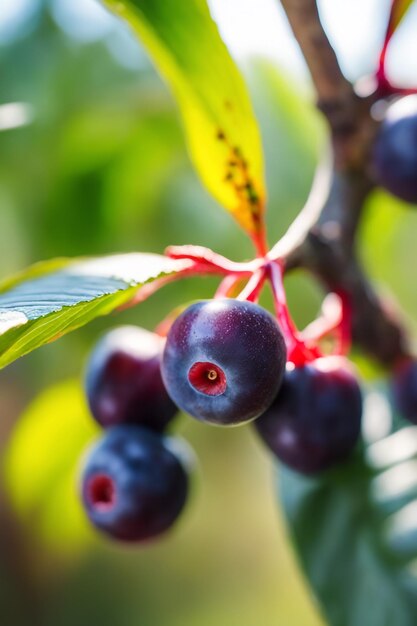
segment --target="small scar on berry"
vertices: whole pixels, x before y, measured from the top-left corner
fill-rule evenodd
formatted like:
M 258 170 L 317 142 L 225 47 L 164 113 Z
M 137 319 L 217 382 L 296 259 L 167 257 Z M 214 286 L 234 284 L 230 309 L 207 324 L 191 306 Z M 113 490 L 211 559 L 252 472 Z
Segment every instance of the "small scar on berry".
M 206 395 L 215 396 L 223 394 L 226 390 L 227 384 L 226 376 L 223 370 L 216 364 L 209 362 L 195 362 L 191 367 L 188 373 L 188 379 L 191 385 L 198 391 Z
M 110 476 L 103 474 L 97 474 L 90 479 L 87 489 L 88 497 L 95 508 L 99 510 L 107 510 L 113 507 L 115 500 L 115 486 L 113 481 Z

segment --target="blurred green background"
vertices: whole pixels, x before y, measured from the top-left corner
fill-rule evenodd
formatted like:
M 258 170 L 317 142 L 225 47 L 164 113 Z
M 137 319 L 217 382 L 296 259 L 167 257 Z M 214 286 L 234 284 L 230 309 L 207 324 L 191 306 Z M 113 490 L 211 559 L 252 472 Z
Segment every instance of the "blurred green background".
M 77 464 L 84 448 L 97 432 L 86 409 L 81 389 L 82 371 L 90 348 L 106 329 L 128 322 L 151 328 L 179 303 L 212 295 L 217 283 L 212 279 L 191 279 L 169 286 L 136 309 L 103 319 L 24 358 L 0 373 L 0 442 L 3 460 L 0 511 L 0 624 L 7 626 L 108 626 L 210 626 L 217 624 L 232 626 L 319 626 L 322 621 L 297 570 L 276 501 L 272 461 L 256 439 L 250 426 L 229 430 L 206 427 L 182 415 L 174 429 L 193 446 L 198 460 L 189 508 L 172 533 L 154 545 L 134 549 L 110 544 L 89 529 L 77 500 Z M 44 258 L 140 250 L 160 252 L 169 244 L 193 243 L 208 246 L 237 260 L 251 256 L 250 244 L 232 220 L 205 192 L 190 166 L 176 109 L 169 93 L 127 31 L 115 22 L 101 32 L 95 16 L 64 29 L 63 2 L 33 0 L 21 21 L 6 33 L 0 29 L 0 103 L 21 102 L 28 104 L 28 124 L 0 132 L 0 278 Z M 268 61 L 251 60 L 244 65 L 263 134 L 269 195 L 268 220 L 270 244 L 283 233 L 306 199 L 325 132 L 310 102 L 310 90 Z M 360 252 L 374 279 L 398 298 L 412 327 L 417 311 L 417 291 L 410 287 L 417 258 L 415 238 L 417 214 L 379 191 L 371 196 L 361 234 Z M 311 321 L 319 306 L 322 292 L 312 279 L 300 273 L 287 279 L 289 302 L 295 318 L 301 326 Z

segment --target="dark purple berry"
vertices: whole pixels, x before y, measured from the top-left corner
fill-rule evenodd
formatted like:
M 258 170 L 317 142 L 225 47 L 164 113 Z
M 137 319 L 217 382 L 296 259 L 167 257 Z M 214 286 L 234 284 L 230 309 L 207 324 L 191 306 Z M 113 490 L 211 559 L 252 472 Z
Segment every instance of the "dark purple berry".
M 376 182 L 398 197 L 410 203 L 417 203 L 417 95 L 410 95 L 399 100 L 390 107 L 376 137 L 372 157 L 372 171 Z
M 408 359 L 401 362 L 396 368 L 393 375 L 392 388 L 394 402 L 400 413 L 411 422 L 417 425 L 417 361 L 413 359 Z
M 164 340 L 152 332 L 132 326 L 124 326 L 116 329 L 107 334 L 97 345 L 91 356 L 86 372 L 86 392 L 91 411 L 98 423 L 105 427 L 126 423 L 142 425 L 159 432 L 163 430 L 178 410 L 167 393 L 161 377 L 160 366 Z
M 119 540 L 140 542 L 156 537 L 171 527 L 179 515 L 185 504 L 188 488 L 187 474 L 183 463 L 174 451 L 170 440 L 148 430 L 134 425 L 111 427 L 99 442 L 89 453 L 82 477 L 82 498 L 85 510 L 91 522 L 100 530 Z
M 284 339 L 275 319 L 265 310 L 256 304 L 230 299 L 202 301 L 192 305 L 176 319 L 169 332 L 163 356 L 162 373 L 167 390 L 178 406 L 198 419 L 218 424 L 229 425 L 248 421 L 260 415 L 272 402 L 280 386 L 285 367 L 286 351 Z
M 310 474 L 324 470 L 343 460 L 351 451 L 357 442 L 360 432 L 362 409 L 362 401 L 361 392 L 356 378 L 343 359 L 336 357 L 324 357 L 310 364 L 296 368 L 291 365 L 287 367 L 282 386 L 273 404 L 254 424 L 266 444 L 283 463 L 300 472 Z

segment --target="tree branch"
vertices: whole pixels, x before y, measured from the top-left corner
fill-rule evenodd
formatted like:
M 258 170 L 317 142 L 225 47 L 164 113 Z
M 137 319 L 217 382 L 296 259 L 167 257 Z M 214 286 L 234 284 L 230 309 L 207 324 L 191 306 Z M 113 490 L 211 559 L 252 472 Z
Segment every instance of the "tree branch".
M 352 85 L 346 80 L 342 73 L 335 53 L 322 27 L 316 3 L 314 0 L 282 0 L 282 4 L 286 13 L 288 20 L 304 56 L 317 91 L 319 103 L 325 103 L 338 102 L 342 108 L 347 100 L 352 97 Z
M 321 24 L 316 0 L 281 0 L 290 25 L 303 54 L 311 74 L 317 95 L 317 105 L 328 120 L 332 133 L 332 140 L 336 167 L 341 170 L 353 166 L 360 167 L 364 154 L 364 145 L 368 145 L 367 138 L 369 131 L 374 131 L 369 122 L 369 108 L 371 101 L 357 97 L 352 85 L 343 75 L 335 53 Z M 363 121 L 364 117 L 368 123 L 363 127 Z
M 271 257 L 284 259 L 286 271 L 301 267 L 313 273 L 327 289 L 348 296 L 352 309 L 352 333 L 354 341 L 383 364 L 389 366 L 408 352 L 406 336 L 400 322 L 386 304 L 377 296 L 357 260 L 355 252 L 355 238 L 364 203 L 373 186 L 368 170 L 369 154 L 378 123 L 371 116 L 372 98 L 361 98 L 355 94 L 353 87 L 343 76 L 335 54 L 321 24 L 315 0 L 281 0 L 291 26 L 309 67 L 318 97 L 318 106 L 329 122 L 332 158 L 320 166 L 307 204 L 284 237 L 271 252 Z

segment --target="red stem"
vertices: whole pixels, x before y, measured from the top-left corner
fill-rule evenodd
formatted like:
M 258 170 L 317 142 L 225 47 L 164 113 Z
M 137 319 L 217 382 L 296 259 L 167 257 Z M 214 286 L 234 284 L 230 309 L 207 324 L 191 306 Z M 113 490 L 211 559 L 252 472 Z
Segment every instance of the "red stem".
M 248 282 L 245 287 L 237 297 L 236 299 L 244 301 L 248 301 L 257 303 L 265 281 L 266 279 L 266 272 L 265 268 L 261 268 L 254 273 Z
M 325 316 L 309 326 L 304 333 L 300 333 L 291 317 L 288 309 L 283 281 L 284 271 L 283 262 L 279 259 L 271 260 L 262 256 L 245 263 L 234 262 L 206 248 L 198 246 L 172 246 L 165 251 L 171 258 L 185 261 L 184 266 L 176 273 L 159 279 L 141 288 L 128 306 L 143 300 L 165 284 L 187 276 L 206 274 L 219 274 L 225 276 L 215 293 L 215 298 L 228 297 L 232 289 L 243 279 L 249 279 L 236 299 L 257 302 L 265 282 L 268 277 L 272 289 L 277 318 L 285 338 L 289 360 L 299 367 L 324 355 L 316 344 L 323 336 L 337 331 L 338 342 L 335 351 L 339 354 L 346 354 L 350 345 L 350 331 L 351 319 L 349 303 L 343 294 L 339 294 L 342 304 L 341 318 Z M 161 331 L 166 331 L 161 327 Z M 310 342 L 315 344 L 310 346 Z
M 386 58 L 388 46 L 393 35 L 395 31 L 393 27 L 393 23 L 394 12 L 399 0 L 392 0 L 390 12 L 388 21 L 383 45 L 379 57 L 378 68 L 376 72 L 376 77 L 379 88 L 384 89 L 390 87 L 390 83 L 387 78 L 386 73 Z
M 230 274 L 225 276 L 219 285 L 215 294 L 214 298 L 223 298 L 232 297 L 233 290 L 238 283 L 242 281 L 242 275 Z
M 277 317 L 283 332 L 287 347 L 287 360 L 293 362 L 295 366 L 301 366 L 322 356 L 317 347 L 311 348 L 307 347 L 296 327 L 290 315 L 287 304 L 283 282 L 283 267 L 281 262 L 272 260 L 268 266 L 268 273 L 272 289 Z
M 394 27 L 393 22 L 395 15 L 395 9 L 401 0 L 392 0 L 390 13 L 385 35 L 384 42 L 379 56 L 378 67 L 375 73 L 375 77 L 377 82 L 377 94 L 381 97 L 386 97 L 396 95 L 401 95 L 403 96 L 417 93 L 417 88 L 404 88 L 393 85 L 386 75 L 386 58 L 389 45 L 398 25 Z
M 263 223 L 262 227 L 258 233 L 252 237 L 253 242 L 259 258 L 265 257 L 268 252 L 268 248 L 265 228 Z
M 201 269 L 201 273 L 207 272 L 229 274 L 250 275 L 265 263 L 263 258 L 258 258 L 246 263 L 234 262 L 223 256 L 218 254 L 207 248 L 201 246 L 186 245 L 182 246 L 171 246 L 166 249 L 165 254 L 171 258 L 176 259 L 188 259 L 195 262 Z
M 345 293 L 339 293 L 342 307 L 340 324 L 339 325 L 339 332 L 338 343 L 336 347 L 337 354 L 346 355 L 349 351 L 351 346 L 352 336 L 351 338 L 352 314 L 352 308 L 350 298 Z
M 337 340 L 332 354 L 341 355 L 346 355 L 350 349 L 351 343 L 351 308 L 350 301 L 346 294 L 338 293 L 340 294 L 329 294 L 323 304 L 323 314 L 306 327 L 300 334 L 305 342 L 309 343 L 311 342 L 316 343 L 325 337 L 333 334 Z M 328 298 L 337 298 L 337 303 L 330 303 L 332 309 L 329 313 L 327 309 Z

